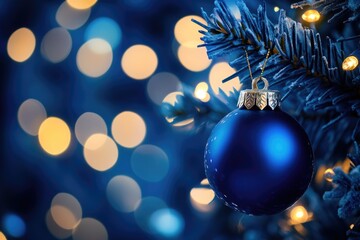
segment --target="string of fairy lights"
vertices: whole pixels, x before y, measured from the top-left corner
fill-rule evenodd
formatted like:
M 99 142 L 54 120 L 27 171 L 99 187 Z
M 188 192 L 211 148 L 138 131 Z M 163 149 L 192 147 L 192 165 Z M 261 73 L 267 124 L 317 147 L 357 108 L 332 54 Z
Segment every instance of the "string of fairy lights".
M 122 53 L 120 63 L 113 63 L 114 56 L 120 54 L 117 50 L 123 36 L 122 29 L 116 21 L 107 17 L 91 19 L 91 9 L 97 5 L 97 0 L 67 0 L 60 5 L 54 15 L 59 26 L 49 30 L 40 42 L 31 29 L 23 27 L 16 30 L 9 37 L 7 44 L 7 53 L 12 60 L 19 63 L 24 63 L 30 59 L 37 48 L 45 60 L 55 64 L 65 60 L 73 50 L 72 32 L 84 26 L 84 42 L 76 51 L 76 64 L 78 72 L 90 78 L 97 79 L 105 75 L 113 65 L 117 65 L 128 77 L 136 81 L 147 80 L 147 95 L 154 104 L 161 105 L 162 101 L 175 105 L 177 95 L 183 95 L 182 81 L 172 72 L 156 72 L 160 59 L 152 47 L 145 44 L 133 44 Z M 134 149 L 130 160 L 133 173 L 142 180 L 154 183 L 162 181 L 168 174 L 171 160 L 165 150 L 153 144 L 145 144 L 148 125 L 145 119 L 138 113 L 130 110 L 121 112 L 114 116 L 110 125 L 96 112 L 84 112 L 78 117 L 74 126 L 70 126 L 65 120 L 55 116 L 48 116 L 46 105 L 36 99 L 30 98 L 23 101 L 17 112 L 18 123 L 25 133 L 37 138 L 40 148 L 50 156 L 55 157 L 63 154 L 71 148 L 73 144 L 81 144 L 83 158 L 91 170 L 102 172 L 108 171 L 117 164 L 121 148 Z M 109 203 L 119 213 L 132 213 L 139 227 L 146 232 L 159 234 L 165 237 L 176 237 L 182 233 L 184 226 L 184 219 L 178 211 L 169 207 L 161 198 L 153 196 L 143 196 L 141 187 L 135 179 L 126 175 L 112 176 L 106 187 L 106 196 Z M 204 102 L 210 101 L 209 90 L 218 95 L 221 88 L 227 95 L 234 89 L 241 90 L 241 81 L 221 82 L 236 71 L 225 62 L 213 62 L 208 59 L 205 48 L 196 47 L 201 43 L 198 25 L 194 24 L 190 19 L 195 19 L 205 25 L 205 20 L 199 16 L 189 15 L 178 20 L 174 27 L 174 36 L 176 40 L 175 55 L 184 68 L 192 72 L 202 72 L 208 69 L 208 76 L 195 84 L 194 96 Z M 48 230 L 55 238 L 64 239 L 71 236 L 76 240 L 84 240 L 89 238 L 104 239 L 110 238 L 106 226 L 97 219 L 90 217 L 83 211 L 80 201 L 73 195 L 61 191 L 53 197 L 45 217 Z M 215 193 L 210 189 L 208 179 L 204 179 L 188 193 L 192 207 L 203 214 L 215 211 L 219 206 L 215 200 Z M 25 224 L 20 216 L 11 214 L 5 217 L 5 231 L 0 233 L 0 240 L 7 239 L 4 232 L 13 237 L 20 237 L 25 233 Z M 312 213 L 305 209 L 300 203 L 288 210 L 289 224 L 298 226 L 312 220 Z M 343 70 L 354 70 L 358 65 L 358 54 L 354 53 L 344 60 Z M 301 17 L 306 21 L 312 23 L 320 20 L 320 14 L 315 10 L 308 10 Z M 190 118 L 172 125 L 175 129 L 192 130 L 194 119 Z M 321 167 L 318 172 L 319 184 L 324 174 L 331 183 L 331 168 Z M 13 228 L 14 222 L 24 228 Z M 168 118 L 166 120 L 171 123 L 174 119 Z M 280 11 L 277 6 L 274 11 Z

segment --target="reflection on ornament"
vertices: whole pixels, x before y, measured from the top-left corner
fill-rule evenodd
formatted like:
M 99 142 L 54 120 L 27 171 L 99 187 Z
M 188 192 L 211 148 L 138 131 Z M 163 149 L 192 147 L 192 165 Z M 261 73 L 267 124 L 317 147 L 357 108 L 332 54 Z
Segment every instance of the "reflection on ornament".
M 307 22 L 312 23 L 317 22 L 320 18 L 321 15 L 320 14 L 317 10 L 309 9 L 311 10 L 308 10 L 302 15 L 302 19 L 306 21 Z
M 230 113 L 219 122 L 213 130 L 206 146 L 205 155 L 205 172 L 210 184 L 217 196 L 225 202 L 227 206 L 245 213 L 254 215 L 275 214 L 285 210 L 301 197 L 306 190 L 312 177 L 313 169 L 313 152 L 307 135 L 303 128 L 290 116 L 279 109 L 280 97 L 277 91 L 272 91 L 267 89 L 268 84 L 266 79 L 261 77 L 253 80 L 253 89 L 241 91 L 239 99 L 239 108 Z M 264 89 L 259 90 L 256 82 L 260 80 L 264 81 L 265 85 Z
M 358 65 L 359 64 L 358 59 L 354 56 L 350 56 L 346 58 L 345 59 L 342 64 L 342 69 L 345 71 L 351 71 L 355 69 Z

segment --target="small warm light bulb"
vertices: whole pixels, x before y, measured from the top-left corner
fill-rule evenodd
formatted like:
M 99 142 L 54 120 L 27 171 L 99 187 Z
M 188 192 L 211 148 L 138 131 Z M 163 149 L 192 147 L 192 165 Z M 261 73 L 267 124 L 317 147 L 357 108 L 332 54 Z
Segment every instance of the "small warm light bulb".
M 306 222 L 308 219 L 308 215 L 309 217 L 307 210 L 302 206 L 296 206 L 291 210 L 290 215 L 291 220 L 296 224 L 298 224 Z
M 281 9 L 277 6 L 274 7 L 274 12 L 277 12 Z
M 302 19 L 306 21 L 307 22 L 311 23 L 316 22 L 319 20 L 321 15 L 320 14 L 317 10 L 309 9 L 311 10 L 307 10 L 302 16 Z
M 343 61 L 342 65 L 342 69 L 345 71 L 351 71 L 355 69 L 357 67 L 359 63 L 358 59 L 354 56 L 350 56 L 348 57 Z
M 194 93 L 195 97 L 204 102 L 206 102 L 210 100 L 210 97 L 207 91 L 208 91 L 208 84 L 204 82 L 200 82 L 196 87 Z
M 353 229 L 355 225 L 353 224 L 351 224 L 349 228 L 352 229 Z
M 326 170 L 324 174 L 324 179 L 325 177 L 326 181 L 331 182 L 333 181 L 333 178 L 335 174 L 333 170 L 333 169 L 330 168 Z

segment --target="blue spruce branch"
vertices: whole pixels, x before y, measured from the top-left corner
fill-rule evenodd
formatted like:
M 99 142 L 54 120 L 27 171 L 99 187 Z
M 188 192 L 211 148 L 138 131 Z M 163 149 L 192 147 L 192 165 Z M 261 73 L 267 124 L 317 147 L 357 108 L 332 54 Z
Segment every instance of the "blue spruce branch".
M 256 17 L 251 14 L 243 0 L 236 2 L 241 14 L 241 19 L 236 19 L 223 1 L 215 1 L 214 13 L 210 15 L 203 11 L 203 16 L 206 21 L 207 25 L 194 21 L 205 29 L 200 32 L 204 35 L 201 39 L 205 42 L 201 46 L 206 47 L 209 58 L 213 59 L 221 57 L 226 57 L 233 68 L 237 69 L 236 73 L 222 81 L 225 82 L 238 76 L 245 88 L 250 86 L 250 82 L 244 50 L 248 50 L 251 66 L 255 66 L 254 76 L 260 75 L 261 67 L 268 49 L 272 51 L 268 61 L 264 76 L 268 78 L 271 85 L 279 88 L 284 92 L 283 99 L 296 93 L 298 104 L 303 105 L 303 111 L 326 112 L 334 116 L 323 128 L 327 129 L 342 120 L 360 116 L 360 104 L 359 93 L 360 79 L 359 70 L 349 71 L 343 71 L 341 66 L 343 58 L 340 49 L 327 37 L 324 45 L 321 36 L 312 29 L 304 28 L 301 24 L 287 17 L 284 11 L 280 12 L 278 24 L 273 24 L 267 17 L 264 5 L 259 6 Z M 201 120 L 210 121 L 204 114 Z M 213 106 L 208 104 L 208 114 Z M 180 112 L 182 118 L 187 112 Z

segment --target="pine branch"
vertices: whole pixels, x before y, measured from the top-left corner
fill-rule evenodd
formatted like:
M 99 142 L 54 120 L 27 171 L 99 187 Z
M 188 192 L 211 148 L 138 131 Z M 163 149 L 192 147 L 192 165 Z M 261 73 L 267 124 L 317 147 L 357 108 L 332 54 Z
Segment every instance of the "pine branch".
M 340 168 L 334 168 L 335 175 L 332 182 L 337 186 L 330 191 L 325 192 L 323 198 L 326 200 L 337 200 L 339 205 L 338 212 L 339 217 L 346 219 L 355 217 L 359 216 L 360 212 L 360 204 L 359 206 L 360 198 L 360 165 L 351 171 L 348 175 L 343 172 Z
M 203 11 L 204 18 L 207 22 L 206 26 L 198 22 L 205 30 L 199 31 L 204 34 L 202 39 L 207 50 L 209 58 L 227 57 L 231 66 L 237 69 L 236 73 L 224 80 L 224 82 L 238 76 L 245 88 L 250 86 L 244 49 L 248 50 L 250 63 L 257 68 L 252 72 L 255 76 L 260 74 L 262 63 L 269 48 L 271 49 L 271 55 L 268 61 L 264 76 L 268 79 L 272 86 L 278 86 L 284 93 L 285 98 L 296 91 L 299 104 L 305 100 L 304 111 L 334 112 L 338 115 L 324 127 L 328 128 L 345 118 L 360 116 L 360 106 L 359 93 L 360 79 L 359 70 L 349 71 L 343 71 L 341 67 L 342 61 L 342 54 L 338 47 L 328 37 L 324 48 L 320 35 L 312 29 L 306 29 L 299 23 L 294 21 L 286 16 L 284 10 L 280 12 L 278 24 L 274 25 L 266 16 L 265 5 L 259 6 L 256 17 L 251 14 L 243 0 L 237 2 L 241 15 L 241 20 L 236 19 L 223 1 L 215 1 L 214 13 L 210 15 Z
M 330 23 L 334 21 L 339 18 L 346 16 L 350 13 L 352 13 L 352 16 L 347 19 L 344 23 L 349 22 L 351 22 L 359 19 L 360 15 L 360 1 L 354 0 L 319 0 L 314 2 L 302 1 L 298 2 L 291 5 L 291 8 L 299 8 L 303 9 L 305 7 L 309 7 L 317 9 L 322 9 L 321 12 L 322 15 L 329 15 L 333 16 L 327 21 Z

